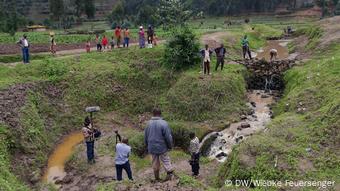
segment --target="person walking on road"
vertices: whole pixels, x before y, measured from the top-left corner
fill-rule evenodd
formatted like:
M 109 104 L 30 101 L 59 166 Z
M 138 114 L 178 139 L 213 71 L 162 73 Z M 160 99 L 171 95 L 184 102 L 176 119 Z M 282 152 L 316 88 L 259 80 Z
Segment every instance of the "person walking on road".
M 139 44 L 140 48 L 145 48 L 145 35 L 144 31 L 143 26 L 140 26 L 140 29 L 138 34 L 139 38 Z
M 102 44 L 104 49 L 109 48 L 107 47 L 108 45 L 108 40 L 106 36 L 104 35 L 102 39 Z
M 191 156 L 190 163 L 190 164 L 192 168 L 192 176 L 196 176 L 195 177 L 199 175 L 199 168 L 200 170 L 199 162 L 200 152 L 199 154 L 200 145 L 198 137 L 195 136 L 195 133 L 190 133 L 189 136 L 190 140 L 189 151 Z
M 242 38 L 241 42 L 243 53 L 243 58 L 246 59 L 246 54 L 248 54 L 250 60 L 251 58 L 252 60 L 251 51 L 250 53 L 249 43 L 247 35 L 246 35 Z
M 51 33 L 50 36 L 50 50 L 52 55 L 55 56 L 56 54 L 56 43 L 54 33 Z
M 151 46 L 152 46 L 153 42 L 154 34 L 154 30 L 151 25 L 148 26 L 147 35 L 148 45 Z
M 28 64 L 29 62 L 29 50 L 30 44 L 27 38 L 26 34 L 22 35 L 24 36 L 16 43 L 21 47 L 22 51 L 23 61 L 24 64 Z
M 210 50 L 208 44 L 206 44 L 204 49 L 200 51 L 201 53 L 202 59 L 203 57 L 203 68 L 204 74 L 210 75 L 211 74 L 210 71 L 211 56 L 213 52 L 211 49 Z
M 102 51 L 102 47 L 100 37 L 98 33 L 96 36 L 95 42 L 96 40 L 97 47 L 97 51 L 100 52 Z
M 215 51 L 217 57 L 217 61 L 215 69 L 216 72 L 220 64 L 221 66 L 221 71 L 222 71 L 224 66 L 224 62 L 226 51 L 226 49 L 225 49 L 223 44 L 221 44 L 220 47 L 216 48 Z
M 124 40 L 123 47 L 129 47 L 130 33 L 129 29 L 126 27 L 124 30 L 123 35 L 124 33 Z
M 167 122 L 161 118 L 161 110 L 156 107 L 153 111 L 153 116 L 148 123 L 146 128 L 144 132 L 145 136 L 145 142 L 148 153 L 152 155 L 152 165 L 154 172 L 154 176 L 156 181 L 160 181 L 160 163 L 162 162 L 164 168 L 167 173 L 166 181 L 172 178 L 174 170 L 173 169 L 170 158 L 167 152 L 172 149 L 173 141 L 170 128 Z
M 119 47 L 120 49 L 121 37 L 121 30 L 120 26 L 117 26 L 115 30 L 116 44 L 118 49 Z
M 86 117 L 84 121 L 84 127 L 82 129 L 83 135 L 86 143 L 87 151 L 87 156 L 88 162 L 89 164 L 93 164 L 95 163 L 94 156 L 94 144 L 95 140 L 94 129 L 92 126 L 91 119 L 88 117 Z
M 123 138 L 122 142 L 116 144 L 115 163 L 117 180 L 120 181 L 122 180 L 122 173 L 123 169 L 125 170 L 128 176 L 129 180 L 133 180 L 132 175 L 131 167 L 129 161 L 129 157 L 131 153 L 131 148 L 128 144 L 128 140 L 127 138 Z

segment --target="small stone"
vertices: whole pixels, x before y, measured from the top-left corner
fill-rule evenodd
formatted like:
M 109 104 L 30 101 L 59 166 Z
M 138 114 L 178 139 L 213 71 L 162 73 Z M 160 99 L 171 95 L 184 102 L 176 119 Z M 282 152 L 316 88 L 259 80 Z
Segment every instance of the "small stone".
M 261 98 L 268 98 L 269 96 L 265 94 L 263 94 L 262 93 Z
M 37 184 L 35 183 L 39 182 L 40 178 L 40 174 L 37 172 L 33 172 L 31 175 L 30 182 L 33 184 Z
M 241 123 L 241 126 L 239 127 L 244 128 L 250 128 L 250 124 L 248 123 Z
M 309 147 L 305 149 L 307 153 L 308 152 L 311 152 L 313 150 Z
M 216 158 L 228 157 L 227 156 L 227 154 L 223 152 L 222 152 L 218 154 L 217 153 Z
M 256 103 L 254 102 L 250 102 L 250 104 L 254 107 L 256 107 Z
M 242 137 L 244 136 L 239 136 L 241 137 L 238 137 L 235 139 L 236 143 L 237 143 L 244 138 Z
M 247 116 L 245 115 L 241 115 L 241 120 L 243 120 L 247 119 Z

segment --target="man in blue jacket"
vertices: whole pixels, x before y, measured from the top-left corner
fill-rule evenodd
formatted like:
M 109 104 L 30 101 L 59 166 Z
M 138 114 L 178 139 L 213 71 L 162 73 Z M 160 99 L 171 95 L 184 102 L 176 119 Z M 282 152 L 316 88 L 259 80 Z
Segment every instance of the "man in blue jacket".
M 154 174 L 156 181 L 160 180 L 160 174 L 159 176 L 160 168 L 160 162 L 162 162 L 165 169 L 167 173 L 167 177 L 166 180 L 171 180 L 173 173 L 173 169 L 170 158 L 167 152 L 172 149 L 173 141 L 170 128 L 167 122 L 161 118 L 161 110 L 157 108 L 153 110 L 153 116 L 149 122 L 144 132 L 145 134 L 145 143 L 148 151 L 152 156 L 152 165 L 154 172 Z

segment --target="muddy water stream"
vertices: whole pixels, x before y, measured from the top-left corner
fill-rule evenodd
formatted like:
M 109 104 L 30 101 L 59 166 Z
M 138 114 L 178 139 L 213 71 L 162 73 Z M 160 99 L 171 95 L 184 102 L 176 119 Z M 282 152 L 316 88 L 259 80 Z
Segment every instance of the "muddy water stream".
M 81 132 L 75 132 L 66 136 L 58 146 L 57 144 L 57 146 L 53 152 L 49 157 L 47 168 L 45 173 L 43 177 L 43 181 L 50 183 L 54 183 L 57 180 L 62 180 L 66 175 L 66 173 L 64 169 L 64 166 L 67 161 L 72 154 L 74 147 L 83 141 L 83 136 Z

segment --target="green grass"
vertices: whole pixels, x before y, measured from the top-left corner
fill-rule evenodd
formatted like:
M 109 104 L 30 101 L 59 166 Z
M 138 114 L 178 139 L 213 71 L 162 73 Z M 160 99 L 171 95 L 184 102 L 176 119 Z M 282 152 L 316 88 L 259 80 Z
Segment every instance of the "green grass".
M 337 90 L 340 89 L 339 79 L 340 69 L 339 65 L 340 57 L 337 53 L 340 49 L 340 45 L 331 45 L 326 52 L 318 54 L 310 61 L 301 66 L 294 67 L 285 74 L 286 88 L 283 97 L 274 108 L 275 117 L 268 127 L 268 131 L 254 136 L 246 140 L 236 148 L 232 155 L 220 170 L 220 186 L 225 179 L 257 179 L 280 180 L 331 180 L 339 182 L 340 166 L 340 161 L 338 156 L 339 150 L 338 144 L 340 140 L 339 132 L 340 116 L 340 97 Z M 303 114 L 297 111 L 300 106 L 306 110 Z M 278 167 L 274 168 L 276 157 Z M 306 188 L 306 190 L 312 190 L 315 188 Z M 313 150 L 308 153 L 307 148 Z M 264 190 L 264 188 L 258 188 L 258 190 Z

